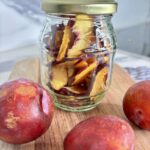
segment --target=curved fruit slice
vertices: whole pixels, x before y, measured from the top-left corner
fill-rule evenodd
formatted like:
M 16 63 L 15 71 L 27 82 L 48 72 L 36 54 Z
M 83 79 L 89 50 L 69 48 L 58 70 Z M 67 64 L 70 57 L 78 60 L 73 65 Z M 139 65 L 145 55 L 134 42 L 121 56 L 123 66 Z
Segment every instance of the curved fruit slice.
M 90 31 L 93 31 L 91 30 L 93 27 L 93 22 L 92 17 L 91 17 L 87 15 L 83 14 L 81 15 L 77 15 L 75 21 L 75 25 L 74 23 L 73 29 L 77 31 L 80 31 L 80 33 L 84 33 L 84 34 Z
M 77 57 L 82 54 L 82 50 L 83 50 L 89 47 L 91 43 L 95 41 L 93 37 L 95 37 L 93 33 L 93 22 L 91 17 L 87 15 L 78 15 L 77 14 L 75 23 L 73 27 L 73 31 L 77 36 L 76 41 L 74 43 L 73 47 L 70 49 L 69 49 L 67 54 L 68 58 L 72 58 Z
M 67 54 L 68 58 L 74 58 L 80 56 L 82 54 L 82 50 L 83 50 L 89 47 L 89 42 L 87 40 L 83 39 L 79 38 L 81 39 L 79 39 L 76 41 L 71 49 L 69 49 Z
M 51 78 L 50 83 L 53 89 L 54 88 L 55 90 L 59 90 L 67 84 L 68 80 L 66 65 L 63 63 L 61 64 L 59 64 L 52 66 L 51 71 Z
M 106 81 L 106 77 L 108 73 L 108 67 L 104 67 L 104 68 L 100 70 L 97 74 L 94 82 L 93 87 L 90 93 L 90 96 L 94 96 L 105 90 L 106 84 L 105 86 Z
M 86 92 L 86 90 L 85 89 L 78 86 L 74 86 L 70 87 L 64 87 L 65 89 L 72 93 L 77 94 L 85 94 Z
M 83 60 L 81 61 L 75 65 L 75 68 L 83 68 L 88 66 L 88 63 L 85 61 Z
M 70 42 L 72 34 L 71 29 L 69 26 L 66 26 L 64 30 L 64 33 L 61 46 L 60 45 L 60 49 L 56 60 L 59 61 L 61 61 L 65 56 Z
M 73 85 L 75 85 L 83 81 L 89 74 L 90 73 L 93 71 L 94 71 L 95 67 L 96 69 L 97 63 L 98 62 L 94 62 L 91 64 L 85 69 L 75 76 L 74 80 L 72 84 Z

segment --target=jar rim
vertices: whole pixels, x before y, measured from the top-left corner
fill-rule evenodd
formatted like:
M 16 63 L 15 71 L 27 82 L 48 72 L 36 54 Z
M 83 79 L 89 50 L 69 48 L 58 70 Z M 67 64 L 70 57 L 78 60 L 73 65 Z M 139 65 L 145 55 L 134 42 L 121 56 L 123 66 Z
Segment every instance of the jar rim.
M 42 0 L 42 9 L 47 13 L 67 14 L 87 14 L 91 15 L 108 14 L 112 14 L 116 12 L 117 10 L 117 2 L 116 2 L 113 0 L 87 0 L 85 1 L 81 0 L 77 0 L 74 2 L 66 0 L 65 1 L 59 0 Z

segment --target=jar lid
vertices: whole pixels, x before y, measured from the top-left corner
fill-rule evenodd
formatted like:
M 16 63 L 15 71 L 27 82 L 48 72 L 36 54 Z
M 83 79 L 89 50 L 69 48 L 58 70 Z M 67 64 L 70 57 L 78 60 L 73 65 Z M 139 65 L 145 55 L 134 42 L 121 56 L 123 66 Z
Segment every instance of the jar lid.
M 115 0 L 72 0 L 74 1 L 68 0 L 41 0 L 42 2 L 42 8 L 46 13 L 50 13 L 67 14 L 82 14 L 82 13 L 94 15 L 103 14 L 112 14 L 116 12 L 117 10 L 117 2 L 116 4 Z

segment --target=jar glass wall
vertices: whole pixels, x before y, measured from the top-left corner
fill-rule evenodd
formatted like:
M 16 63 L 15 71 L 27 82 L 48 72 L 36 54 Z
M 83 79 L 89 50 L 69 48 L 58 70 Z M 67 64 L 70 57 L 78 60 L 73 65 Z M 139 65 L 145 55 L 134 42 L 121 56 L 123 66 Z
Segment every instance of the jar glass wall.
M 65 15 L 67 14 L 59 16 L 53 15 L 47 15 L 47 20 L 42 33 L 41 42 L 41 50 L 42 54 L 41 63 L 41 79 L 42 85 L 48 89 L 54 97 L 54 102 L 56 106 L 62 109 L 70 111 L 84 111 L 89 110 L 93 108 L 98 105 L 105 94 L 110 84 L 113 64 L 113 60 L 116 48 L 116 43 L 112 24 L 111 23 L 111 15 L 103 15 L 95 16 L 82 14 L 76 15 Z

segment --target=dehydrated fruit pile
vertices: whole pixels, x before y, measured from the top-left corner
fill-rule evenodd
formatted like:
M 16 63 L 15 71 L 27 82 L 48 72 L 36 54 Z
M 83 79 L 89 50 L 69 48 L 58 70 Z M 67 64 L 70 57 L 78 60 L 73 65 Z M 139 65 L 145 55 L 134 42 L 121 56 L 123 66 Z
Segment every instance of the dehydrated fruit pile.
M 68 96 L 94 96 L 101 93 L 105 91 L 107 87 L 107 81 L 109 74 L 109 63 L 110 59 L 109 50 L 103 50 L 105 44 L 101 40 L 97 38 L 96 33 L 96 27 L 93 22 L 94 22 L 90 16 L 86 15 L 77 15 L 76 18 L 70 18 L 67 23 L 58 24 L 52 27 L 52 35 L 49 39 L 46 44 L 46 48 L 48 49 L 50 57 L 52 57 L 52 61 L 48 64 L 49 70 L 49 83 L 46 84 L 56 93 Z M 96 48 L 93 46 L 102 48 L 102 51 L 96 51 Z M 108 44 L 108 40 L 107 42 L 106 44 Z

